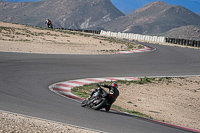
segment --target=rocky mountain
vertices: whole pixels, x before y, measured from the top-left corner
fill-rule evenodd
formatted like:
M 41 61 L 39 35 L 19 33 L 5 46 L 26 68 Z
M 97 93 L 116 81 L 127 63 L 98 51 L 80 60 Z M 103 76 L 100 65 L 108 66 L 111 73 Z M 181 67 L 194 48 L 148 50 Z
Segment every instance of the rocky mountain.
M 17 3 L 3 2 L 0 0 L 0 21 L 23 24 L 31 25 L 36 26 L 45 27 L 44 21 L 48 18 L 53 22 L 54 27 L 61 28 L 84 29 L 91 29 L 95 30 L 104 29 L 109 31 L 120 32 L 126 32 L 142 34 L 151 35 L 160 35 L 172 38 L 178 38 L 193 39 L 200 40 L 200 16 L 189 10 L 181 6 L 175 5 L 170 5 L 164 2 L 160 1 L 152 2 L 143 7 L 138 9 L 133 13 L 126 16 L 113 5 L 110 0 L 45 0 L 34 2 L 19 2 Z
M 171 38 L 177 38 L 181 39 L 194 40 L 200 41 L 200 26 L 193 25 L 190 25 L 186 26 L 182 26 L 178 28 L 174 28 L 162 34 L 160 34 L 160 35 Z
M 124 16 L 124 14 L 115 7 L 110 1 L 111 0 L 41 0 L 43 1 L 31 2 L 22 2 L 16 3 L 4 2 L 0 1 L 0 21 L 23 24 L 38 26 L 43 27 L 45 26 L 44 22 L 48 17 L 53 23 L 54 27 L 65 28 L 81 29 L 99 25 L 99 24 L 107 22 L 112 20 L 115 19 L 120 16 Z
M 104 29 L 116 32 L 126 32 L 142 34 L 157 35 L 161 34 L 164 35 L 166 34 L 163 34 L 169 31 L 172 32 L 174 31 L 172 29 L 181 27 L 185 26 L 194 25 L 200 26 L 200 16 L 189 10 L 183 7 L 175 5 L 170 5 L 164 2 L 160 1 L 156 1 L 156 2 L 149 3 L 149 4 L 143 7 L 138 9 L 133 13 L 129 15 L 125 16 L 121 16 L 115 20 L 105 23 L 101 25 Z

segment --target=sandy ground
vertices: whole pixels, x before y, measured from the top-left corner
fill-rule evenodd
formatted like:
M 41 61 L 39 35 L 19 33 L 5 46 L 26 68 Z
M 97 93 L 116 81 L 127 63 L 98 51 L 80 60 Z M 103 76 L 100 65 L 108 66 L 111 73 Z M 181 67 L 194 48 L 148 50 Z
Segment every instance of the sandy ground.
M 192 128 L 195 129 L 200 129 L 200 77 L 188 77 L 184 78 L 172 78 L 159 81 L 153 81 L 153 83 L 148 83 L 143 85 L 137 84 L 123 85 L 125 84 L 119 86 L 120 94 L 115 104 L 123 108 L 140 112 L 160 121 L 164 121 L 165 122 Z
M 77 32 L 64 31 L 60 32 L 57 29 L 56 31 L 48 30 L 37 29 L 29 26 L 20 25 L 16 24 L 12 24 L 0 22 L 0 51 L 22 52 L 33 53 L 42 53 L 65 54 L 113 54 L 119 51 L 132 50 L 137 49 L 142 46 L 141 45 L 130 43 L 120 41 L 116 41 L 111 39 L 107 39 L 100 36 L 94 36 L 91 34 L 85 34 Z
M 45 120 L 42 120 L 25 116 L 9 113 L 0 111 L 0 125 L 1 123 L 0 129 L 0 133 L 81 133 L 99 133 L 96 131 L 94 131 L 77 127 L 72 126 L 54 122 L 49 121 Z
M 187 78 L 175 78 L 168 80 L 157 81 L 143 85 L 132 84 L 127 86 L 123 85 L 119 85 L 120 95 L 115 104 L 129 110 L 134 110 L 150 116 L 158 120 L 196 129 L 200 129 L 200 84 L 200 77 L 189 77 Z M 137 49 L 142 47 L 137 44 L 126 44 L 123 42 L 118 42 L 111 40 L 106 40 L 102 37 L 98 37 L 91 35 L 84 35 L 81 33 L 76 34 L 69 32 L 61 32 L 48 30 L 38 29 L 28 26 L 0 22 L 0 51 L 24 52 L 33 53 L 44 53 L 67 54 L 106 54 L 110 53 L 114 54 L 118 50 Z M 95 132 L 70 126 L 47 121 L 22 116 L 0 111 L 0 132 L 4 133 L 5 132 L 66 132 L 70 133 L 83 132 Z

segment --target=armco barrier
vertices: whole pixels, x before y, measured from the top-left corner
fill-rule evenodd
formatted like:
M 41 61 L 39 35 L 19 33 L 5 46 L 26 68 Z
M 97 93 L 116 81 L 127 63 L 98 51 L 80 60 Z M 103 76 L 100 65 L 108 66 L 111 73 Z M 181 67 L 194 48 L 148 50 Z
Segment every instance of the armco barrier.
M 115 32 L 100 30 L 102 31 L 98 30 L 92 30 L 76 29 L 59 28 L 55 28 L 55 29 L 66 30 L 73 31 L 77 31 L 89 33 L 98 34 L 105 36 L 109 36 L 113 37 L 122 38 L 133 40 L 141 40 L 153 42 L 170 43 L 175 44 L 187 46 L 196 47 L 200 47 L 200 41 L 193 40 L 179 39 L 173 38 L 169 38 L 162 36 L 153 36 L 137 34 L 131 33 L 127 33 Z
M 169 43 L 181 45 L 195 47 L 200 47 L 200 41 L 191 40 L 181 39 L 172 38 L 168 38 L 161 36 L 156 36 L 142 35 L 140 34 L 128 33 L 114 32 L 101 30 L 100 33 L 100 35 L 107 36 L 115 37 L 119 38 L 123 38 L 133 40 L 140 40 L 154 42 Z
M 187 46 L 196 47 L 200 47 L 200 41 L 192 40 L 179 39 L 173 38 L 165 38 L 166 43 L 170 43 L 182 45 Z
M 83 32 L 96 34 L 100 34 L 101 31 L 99 30 L 90 30 L 78 29 L 74 29 L 60 28 L 53 28 L 56 29 L 63 30 L 76 31 Z

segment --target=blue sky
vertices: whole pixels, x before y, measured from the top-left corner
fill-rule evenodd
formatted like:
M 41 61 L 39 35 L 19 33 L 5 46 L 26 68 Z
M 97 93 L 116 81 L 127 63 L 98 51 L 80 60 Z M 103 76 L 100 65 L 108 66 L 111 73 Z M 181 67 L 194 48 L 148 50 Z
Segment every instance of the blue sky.
M 138 8 L 142 7 L 149 3 L 150 2 L 154 2 L 158 0 L 111 0 L 112 3 L 120 10 L 126 14 L 131 12 L 137 9 Z M 187 8 L 192 11 L 196 13 L 200 13 L 200 0 L 160 0 L 163 1 L 169 4 L 174 5 L 180 5 Z M 12 2 L 29 1 L 40 1 L 38 0 L 2 0 L 5 1 Z
M 129 10 L 133 10 L 132 11 L 137 9 L 138 8 L 142 7 L 151 2 L 159 1 L 157 0 L 111 0 L 114 5 L 120 10 L 125 13 L 129 11 Z M 196 13 L 200 13 L 200 0 L 160 0 L 172 5 L 179 5 L 189 9 L 190 10 Z

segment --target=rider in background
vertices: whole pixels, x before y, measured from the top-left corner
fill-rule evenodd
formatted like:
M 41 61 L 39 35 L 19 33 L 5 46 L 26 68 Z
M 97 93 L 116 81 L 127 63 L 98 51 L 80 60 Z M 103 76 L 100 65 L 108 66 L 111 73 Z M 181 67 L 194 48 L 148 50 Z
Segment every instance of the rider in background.
M 105 108 L 107 112 L 109 111 L 111 106 L 116 100 L 119 95 L 118 84 L 116 83 L 112 83 L 112 85 L 98 84 L 101 86 L 109 89 L 109 92 L 108 105 L 107 104 Z
M 46 24 L 48 28 L 53 28 L 51 21 L 47 18 L 45 22 L 45 24 Z

